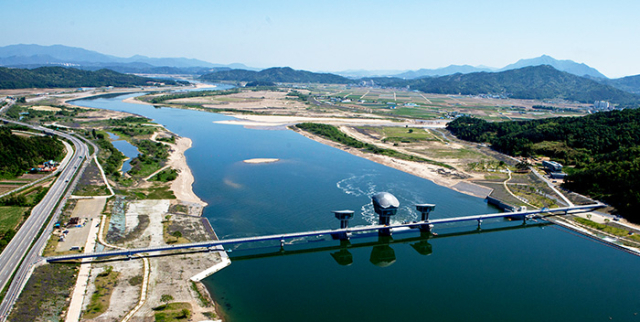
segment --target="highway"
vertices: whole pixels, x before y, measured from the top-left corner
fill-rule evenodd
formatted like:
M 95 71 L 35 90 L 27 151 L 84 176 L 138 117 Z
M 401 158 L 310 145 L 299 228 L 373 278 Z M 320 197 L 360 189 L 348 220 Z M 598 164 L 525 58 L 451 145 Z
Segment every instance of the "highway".
M 0 321 L 5 321 L 10 310 L 25 284 L 35 265 L 40 259 L 40 253 L 45 245 L 55 221 L 51 220 L 45 231 L 36 242 L 35 238 L 44 226 L 51 213 L 56 209 L 55 219 L 65 202 L 58 203 L 65 193 L 68 186 L 73 186 L 73 178 L 76 171 L 83 170 L 82 163 L 88 156 L 89 152 L 88 148 L 84 142 L 71 135 L 39 126 L 35 126 L 21 122 L 11 121 L 0 117 L 0 121 L 3 121 L 26 126 L 36 130 L 45 131 L 67 139 L 73 143 L 75 150 L 68 162 L 63 169 L 57 169 L 60 173 L 59 178 L 53 183 L 48 192 L 41 202 L 33 208 L 30 215 L 11 241 L 0 255 L 0 290 L 5 288 L 12 275 L 16 272 L 15 276 L 0 306 Z M 35 242 L 34 246 L 29 252 L 29 247 Z

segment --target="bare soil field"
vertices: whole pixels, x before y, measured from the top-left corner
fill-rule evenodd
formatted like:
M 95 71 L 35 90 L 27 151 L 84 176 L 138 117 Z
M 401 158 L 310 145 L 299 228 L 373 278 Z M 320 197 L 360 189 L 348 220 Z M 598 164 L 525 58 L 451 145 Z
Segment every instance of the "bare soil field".
M 286 99 L 287 92 L 265 91 L 244 91 L 239 93 L 221 96 L 217 96 L 199 97 L 180 99 L 168 101 L 167 103 L 192 104 L 203 104 L 204 107 L 209 107 L 216 108 L 227 107 L 235 109 L 244 110 L 260 111 L 268 113 L 273 111 L 274 109 L 285 110 L 289 112 L 302 110 L 308 107 L 304 103 L 294 99 Z
M 199 293 L 208 298 L 205 290 L 200 286 L 198 293 L 194 289 L 197 285 L 188 280 L 195 275 L 220 262 L 219 253 L 201 252 L 191 252 L 172 256 L 149 257 L 150 269 L 147 297 L 143 305 L 133 316 L 132 321 L 153 321 L 156 307 L 166 303 L 170 294 L 169 303 L 188 303 L 191 307 L 191 321 L 209 320 L 209 316 L 215 316 L 215 310 L 211 302 L 201 303 Z M 120 243 L 130 247 L 137 247 L 167 245 L 163 239 L 164 222 L 170 222 L 167 229 L 171 231 L 178 231 L 190 241 L 202 241 L 211 239 L 210 232 L 203 226 L 201 217 L 202 205 L 191 203 L 183 203 L 173 200 L 139 200 L 128 202 L 125 213 L 127 232 L 138 232 L 133 236 L 127 234 L 126 240 Z M 118 321 L 139 303 L 140 291 L 140 278 L 143 273 L 142 262 L 139 258 L 126 261 L 110 261 L 94 263 L 88 290 L 84 300 L 85 310 L 89 303 L 91 295 L 95 292 L 95 276 L 104 270 L 106 266 L 112 266 L 114 270 L 120 273 L 108 308 L 102 315 L 87 321 Z

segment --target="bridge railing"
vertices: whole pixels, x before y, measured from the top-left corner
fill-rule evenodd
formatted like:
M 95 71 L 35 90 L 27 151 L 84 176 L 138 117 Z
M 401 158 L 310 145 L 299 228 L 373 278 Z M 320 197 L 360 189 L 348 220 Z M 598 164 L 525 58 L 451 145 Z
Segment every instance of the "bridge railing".
M 95 258 L 117 256 L 132 256 L 139 253 L 149 253 L 197 248 L 213 248 L 226 245 L 265 241 L 280 241 L 282 246 L 286 240 L 295 238 L 345 234 L 379 230 L 384 229 L 395 229 L 416 228 L 427 225 L 435 225 L 458 222 L 471 221 L 481 222 L 488 219 L 502 218 L 521 217 L 527 218 L 547 214 L 561 213 L 562 214 L 587 212 L 606 206 L 598 202 L 597 204 L 545 209 L 506 213 L 499 213 L 459 217 L 435 219 L 424 221 L 417 221 L 386 225 L 379 225 L 359 226 L 350 228 L 289 233 L 219 240 L 214 240 L 203 242 L 132 249 L 56 256 L 46 258 L 47 262 L 51 262 L 71 260 L 86 258 Z

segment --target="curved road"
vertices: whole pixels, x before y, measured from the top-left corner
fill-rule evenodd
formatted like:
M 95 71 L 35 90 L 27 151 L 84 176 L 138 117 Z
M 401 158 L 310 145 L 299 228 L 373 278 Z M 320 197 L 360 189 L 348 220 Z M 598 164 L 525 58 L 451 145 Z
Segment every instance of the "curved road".
M 47 228 L 37 241 L 35 239 L 51 214 L 58 204 L 55 219 L 65 202 L 62 202 L 58 205 L 68 186 L 72 183 L 74 174 L 81 168 L 82 163 L 89 153 L 88 147 L 84 142 L 72 135 L 42 127 L 0 118 L 0 120 L 26 126 L 37 130 L 41 130 L 68 139 L 73 143 L 75 150 L 67 165 L 61 170 L 58 179 L 53 183 L 48 192 L 41 202 L 32 209 L 31 214 L 11 241 L 0 255 L 0 290 L 4 289 L 14 272 L 15 276 L 0 306 L 0 321 L 5 321 L 10 310 L 25 284 L 35 265 L 40 259 L 40 253 L 49 237 L 49 232 L 55 220 L 50 221 Z M 35 242 L 30 251 L 29 247 Z

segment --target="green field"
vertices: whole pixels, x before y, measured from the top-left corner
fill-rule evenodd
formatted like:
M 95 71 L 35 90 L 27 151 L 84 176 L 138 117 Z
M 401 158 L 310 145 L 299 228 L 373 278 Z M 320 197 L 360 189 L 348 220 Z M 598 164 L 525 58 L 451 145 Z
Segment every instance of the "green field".
M 432 133 L 428 132 L 423 129 L 419 128 L 391 127 L 362 127 L 364 129 L 375 132 L 386 138 L 387 141 L 405 141 L 409 142 L 428 141 L 432 141 L 436 140 Z
M 23 215 L 28 208 L 29 207 L 20 207 L 2 206 L 0 209 L 0 233 L 9 229 L 15 229 L 17 225 L 21 222 Z
M 403 116 L 412 118 L 416 118 L 431 119 L 438 118 L 442 115 L 431 110 L 419 108 L 409 108 L 401 107 L 396 109 L 390 109 L 385 113 L 399 116 Z

